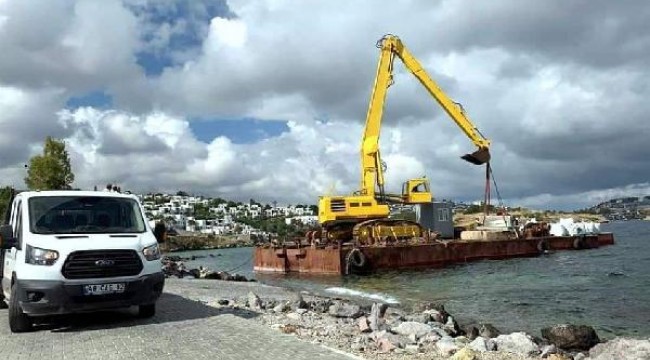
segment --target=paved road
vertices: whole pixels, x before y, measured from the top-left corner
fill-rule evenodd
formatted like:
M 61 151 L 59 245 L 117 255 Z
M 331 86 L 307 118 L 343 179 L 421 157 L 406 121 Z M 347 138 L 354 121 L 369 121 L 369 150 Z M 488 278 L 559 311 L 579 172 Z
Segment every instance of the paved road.
M 167 283 L 165 292 L 159 301 L 156 317 L 144 321 L 135 317 L 135 309 L 55 318 L 38 325 L 35 332 L 22 334 L 13 334 L 8 330 L 7 310 L 0 310 L 0 359 L 24 360 L 31 359 L 185 359 L 251 359 L 260 360 L 269 359 L 350 360 L 349 356 L 318 345 L 297 340 L 291 335 L 286 335 L 261 325 L 254 320 L 255 313 L 214 308 L 187 298 L 214 297 L 212 289 L 219 289 L 219 293 L 246 293 L 250 289 L 259 288 L 259 285 L 239 284 L 212 281 L 208 286 L 198 282 L 172 281 Z

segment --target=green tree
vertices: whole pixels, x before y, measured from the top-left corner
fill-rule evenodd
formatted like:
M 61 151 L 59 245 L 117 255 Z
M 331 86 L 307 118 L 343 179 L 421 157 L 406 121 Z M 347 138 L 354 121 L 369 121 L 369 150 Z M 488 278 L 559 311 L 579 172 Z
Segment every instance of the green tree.
M 5 187 L 0 188 L 0 222 L 1 224 L 4 220 L 5 212 L 9 206 L 9 202 L 11 195 L 11 187 L 7 186 Z
M 193 212 L 195 218 L 198 219 L 213 219 L 216 217 L 209 211 L 209 207 L 199 203 L 198 203 L 194 205 Z
M 27 177 L 24 180 L 29 189 L 36 190 L 56 190 L 71 189 L 71 185 L 74 180 L 74 175 L 71 168 L 69 156 L 63 141 L 58 140 L 48 136 L 45 141 L 43 154 L 34 156 L 30 160 Z

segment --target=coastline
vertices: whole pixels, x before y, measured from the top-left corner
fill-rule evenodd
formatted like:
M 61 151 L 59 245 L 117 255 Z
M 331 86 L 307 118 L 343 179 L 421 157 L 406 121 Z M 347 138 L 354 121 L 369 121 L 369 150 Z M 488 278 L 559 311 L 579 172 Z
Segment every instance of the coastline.
M 252 247 L 256 245 L 250 238 L 250 236 L 232 236 L 232 237 L 197 234 L 198 235 L 180 236 L 169 236 L 164 243 L 160 244 L 161 250 L 164 253 L 171 253 L 187 251 L 202 250 L 211 250 L 246 247 Z
M 216 308 L 257 314 L 255 321 L 260 325 L 297 337 L 296 341 L 306 341 L 320 344 L 367 359 L 487 359 L 584 359 L 591 354 L 593 359 L 607 359 L 613 348 L 626 341 L 626 352 L 641 351 L 646 348 L 650 357 L 650 339 L 615 338 L 604 343 L 596 344 L 597 337 L 585 338 L 581 349 L 565 349 L 552 344 L 548 339 L 520 332 L 500 334 L 497 327 L 487 324 L 459 324 L 453 315 L 445 311 L 443 303 L 421 303 L 408 309 L 398 305 L 355 299 L 343 296 L 327 296 L 254 282 L 211 281 L 206 279 L 183 279 L 167 278 L 166 290 Z M 589 333 L 588 329 L 582 329 L 582 334 Z

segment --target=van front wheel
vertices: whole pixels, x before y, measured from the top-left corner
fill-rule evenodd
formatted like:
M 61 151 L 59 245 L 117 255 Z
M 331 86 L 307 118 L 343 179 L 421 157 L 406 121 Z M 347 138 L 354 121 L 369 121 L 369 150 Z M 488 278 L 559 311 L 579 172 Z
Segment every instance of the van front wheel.
M 138 316 L 141 318 L 150 318 L 154 316 L 156 311 L 155 303 L 153 304 L 140 305 L 139 308 Z
M 8 313 L 10 330 L 15 333 L 26 332 L 32 330 L 32 323 L 29 317 L 22 310 L 19 303 L 18 298 L 16 291 L 16 284 L 13 284 L 11 288 L 11 294 L 9 304 L 9 308 Z

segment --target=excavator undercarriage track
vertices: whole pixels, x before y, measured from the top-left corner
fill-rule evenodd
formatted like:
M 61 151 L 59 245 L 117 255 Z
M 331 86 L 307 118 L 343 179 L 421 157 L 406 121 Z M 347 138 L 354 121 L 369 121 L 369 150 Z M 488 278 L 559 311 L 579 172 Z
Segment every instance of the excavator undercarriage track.
M 389 245 L 407 241 L 413 239 L 421 239 L 425 232 L 421 225 L 416 222 L 406 220 L 384 219 L 374 219 L 361 222 L 355 225 L 352 232 L 353 242 L 359 245 Z

